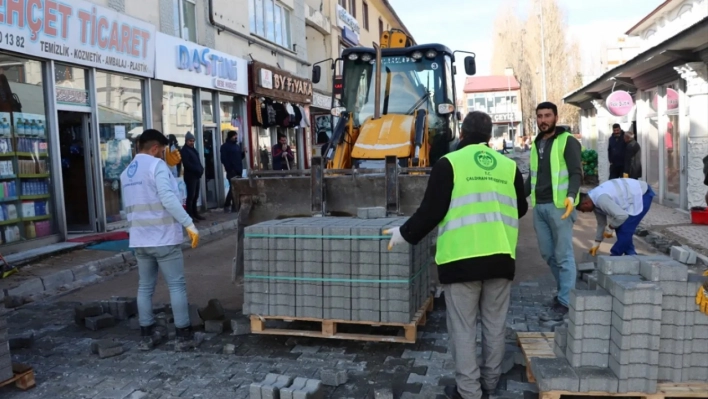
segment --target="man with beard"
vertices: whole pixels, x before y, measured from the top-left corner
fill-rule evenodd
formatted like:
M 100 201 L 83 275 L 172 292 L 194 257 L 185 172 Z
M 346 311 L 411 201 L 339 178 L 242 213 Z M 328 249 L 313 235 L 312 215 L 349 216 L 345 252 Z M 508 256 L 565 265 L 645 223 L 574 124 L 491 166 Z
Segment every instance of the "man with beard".
M 550 102 L 543 102 L 538 105 L 536 110 L 539 133 L 532 144 L 530 164 L 530 177 L 525 181 L 526 195 L 530 195 L 533 208 L 533 221 L 540 253 L 549 266 L 556 281 L 558 293 L 550 305 L 550 309 L 539 316 L 542 321 L 561 321 L 568 312 L 569 294 L 575 285 L 576 271 L 573 247 L 573 226 L 576 219 L 575 207 L 579 202 L 579 192 L 582 174 L 581 161 L 581 145 L 571 134 L 564 129 L 556 126 L 558 118 L 556 105 Z

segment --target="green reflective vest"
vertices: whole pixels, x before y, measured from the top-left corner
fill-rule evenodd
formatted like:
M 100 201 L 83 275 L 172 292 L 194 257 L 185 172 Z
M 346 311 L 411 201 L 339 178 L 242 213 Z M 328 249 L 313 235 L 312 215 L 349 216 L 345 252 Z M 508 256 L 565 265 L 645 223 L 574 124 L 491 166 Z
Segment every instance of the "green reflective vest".
M 546 156 L 550 155 L 551 172 L 553 193 L 554 205 L 558 208 L 565 208 L 564 204 L 565 200 L 568 196 L 569 176 L 568 168 L 564 157 L 564 153 L 567 142 L 569 138 L 575 139 L 570 133 L 564 132 L 557 136 L 552 144 L 550 154 L 546 154 Z M 535 141 L 531 148 L 530 170 L 531 188 L 531 205 L 535 206 L 536 201 L 535 190 L 537 180 L 538 162 L 538 153 Z M 579 204 L 579 192 L 575 198 L 574 206 Z
M 515 162 L 482 144 L 472 145 L 445 155 L 453 167 L 454 183 L 450 206 L 444 219 L 439 225 L 435 260 L 438 265 L 442 265 L 459 260 L 498 254 L 508 254 L 515 259 L 518 236 L 518 221 L 517 198 L 514 183 L 516 172 Z

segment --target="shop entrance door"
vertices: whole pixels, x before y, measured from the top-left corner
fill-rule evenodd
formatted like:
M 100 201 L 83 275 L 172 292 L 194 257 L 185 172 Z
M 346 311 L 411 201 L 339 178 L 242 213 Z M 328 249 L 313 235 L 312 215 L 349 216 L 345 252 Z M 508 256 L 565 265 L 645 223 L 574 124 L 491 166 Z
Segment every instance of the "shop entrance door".
M 68 232 L 75 233 L 97 232 L 97 219 L 93 181 L 94 181 L 92 162 L 93 151 L 90 142 L 90 113 L 66 111 L 58 111 L 58 121 L 60 141 L 64 205 Z
M 203 137 L 204 159 L 205 163 L 204 167 L 205 171 L 206 199 L 207 209 L 217 208 L 219 206 L 217 186 L 218 182 L 216 178 L 217 174 L 216 171 L 221 172 L 221 166 L 216 164 L 217 158 L 215 152 L 220 150 L 219 144 L 220 142 L 217 137 L 216 126 L 203 127 Z M 218 173 L 218 177 L 222 177 L 222 173 Z

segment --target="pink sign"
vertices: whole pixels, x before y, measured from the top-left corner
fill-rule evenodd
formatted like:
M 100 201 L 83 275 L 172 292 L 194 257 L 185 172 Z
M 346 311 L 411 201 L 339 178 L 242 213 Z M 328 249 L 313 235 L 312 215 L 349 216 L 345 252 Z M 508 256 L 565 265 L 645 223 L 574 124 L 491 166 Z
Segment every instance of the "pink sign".
M 671 110 L 679 108 L 679 95 L 677 91 L 668 87 L 666 90 L 667 104 L 667 110 Z M 658 110 L 658 93 L 654 97 L 651 105 L 653 110 L 656 111 Z
M 631 111 L 634 106 L 634 102 L 632 96 L 625 91 L 615 91 L 610 94 L 606 100 L 606 105 L 608 110 L 612 115 L 617 116 L 625 116 Z

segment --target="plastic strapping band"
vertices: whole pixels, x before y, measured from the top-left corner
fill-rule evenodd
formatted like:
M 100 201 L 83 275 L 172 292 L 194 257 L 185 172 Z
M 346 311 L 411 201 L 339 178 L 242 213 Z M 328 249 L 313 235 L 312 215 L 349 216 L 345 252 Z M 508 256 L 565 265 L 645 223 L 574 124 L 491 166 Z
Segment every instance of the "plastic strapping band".
M 273 234 L 245 234 L 244 237 L 247 238 L 285 238 L 308 239 L 320 239 L 359 240 L 379 240 L 390 239 L 392 236 L 359 236 L 337 235 L 317 235 Z
M 286 281 L 317 282 L 329 282 L 352 283 L 368 283 L 391 284 L 407 284 L 412 282 L 422 273 L 425 268 L 423 267 L 415 273 L 410 279 L 389 280 L 375 279 L 351 279 L 329 278 L 318 278 L 296 277 L 291 277 L 271 276 L 248 274 L 244 275 L 245 279 L 267 280 Z

